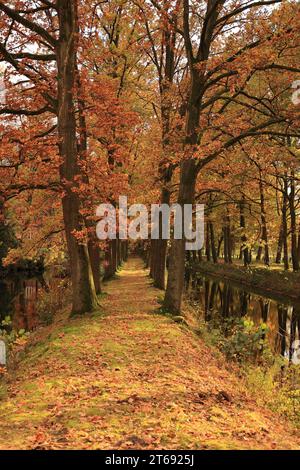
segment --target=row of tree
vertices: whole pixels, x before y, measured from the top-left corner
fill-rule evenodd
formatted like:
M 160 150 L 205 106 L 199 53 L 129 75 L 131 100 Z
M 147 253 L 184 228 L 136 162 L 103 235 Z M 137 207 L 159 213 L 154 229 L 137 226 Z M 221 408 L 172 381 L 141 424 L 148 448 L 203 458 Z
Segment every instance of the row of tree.
M 287 271 L 291 266 L 294 271 L 299 271 L 300 239 L 298 164 L 297 148 L 290 146 L 286 149 L 281 140 L 275 142 L 281 152 L 280 161 L 276 151 L 265 154 L 250 155 L 249 152 L 255 153 L 252 147 L 247 153 L 244 147 L 240 153 L 240 161 L 231 165 L 229 177 L 221 168 L 211 168 L 211 177 L 214 181 L 209 189 L 202 191 L 199 195 L 199 199 L 205 201 L 207 210 L 205 247 L 201 252 L 200 256 L 205 254 L 207 260 L 217 263 L 221 257 L 227 263 L 232 263 L 236 259 L 241 259 L 246 267 L 252 262 L 261 262 L 268 266 L 272 263 L 282 264 Z M 287 149 L 290 155 L 283 155 Z
M 109 202 L 117 208 L 118 195 L 127 194 L 131 201 L 188 204 L 194 203 L 196 199 L 206 202 L 211 256 L 216 249 L 217 228 L 214 218 L 225 208 L 223 234 L 224 254 L 229 261 L 232 256 L 233 242 L 232 230 L 236 209 L 240 214 L 240 224 L 245 233 L 241 234 L 243 256 L 249 256 L 249 214 L 254 205 L 260 207 L 262 249 L 266 260 L 268 247 L 267 195 L 275 184 L 282 211 L 282 249 L 286 256 L 289 235 L 295 253 L 296 199 L 297 155 L 294 149 L 299 135 L 298 106 L 291 100 L 292 84 L 299 71 L 299 6 L 297 2 L 275 0 L 239 2 L 227 0 L 112 0 L 107 2 L 71 0 L 20 0 L 14 5 L 0 0 L 0 59 L 4 67 L 5 99 L 1 98 L 0 114 L 3 118 L 0 127 L 2 142 L 0 151 L 1 193 L 9 214 L 15 220 L 24 251 L 48 246 L 49 255 L 64 249 L 66 243 L 73 288 L 73 313 L 83 313 L 96 308 L 99 279 L 100 250 L 106 252 L 106 261 L 115 271 L 116 240 L 106 244 L 95 239 L 95 207 L 102 202 Z M 184 280 L 185 240 L 171 241 L 165 305 L 172 312 L 180 311 Z M 156 284 L 164 289 L 167 241 L 160 239 L 151 242 L 152 273 Z M 250 188 L 258 185 L 260 192 L 254 203 Z M 26 233 L 29 227 L 34 230 L 33 243 L 27 242 Z M 292 198 L 294 202 L 294 214 L 290 204 Z

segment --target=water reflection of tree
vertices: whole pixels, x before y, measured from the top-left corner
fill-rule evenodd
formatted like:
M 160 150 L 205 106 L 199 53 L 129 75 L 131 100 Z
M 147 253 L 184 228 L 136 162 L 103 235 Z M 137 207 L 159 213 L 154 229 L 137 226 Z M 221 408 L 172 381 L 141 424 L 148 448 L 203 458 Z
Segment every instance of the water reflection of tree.
M 212 282 L 211 284 L 211 288 L 209 302 L 209 308 L 210 312 L 212 312 L 215 306 L 215 301 L 217 289 L 217 284 L 216 282 Z
M 270 304 L 270 300 L 268 299 L 259 298 L 259 302 L 261 310 L 261 317 L 264 323 L 266 323 L 268 319 Z
M 280 351 L 280 354 L 284 356 L 285 355 L 286 347 L 286 341 L 287 325 L 288 311 L 288 307 L 284 305 L 280 304 L 277 305 L 278 313 L 278 323 L 279 327 L 276 348 L 277 351 Z
M 204 296 L 205 314 L 205 321 L 210 321 L 211 319 L 211 313 L 209 309 L 209 301 L 210 285 L 210 281 L 207 279 L 205 279 L 204 284 Z
M 292 308 L 292 312 L 290 324 L 290 334 L 289 355 L 289 360 L 291 361 L 293 357 L 294 349 L 294 343 L 297 338 L 297 329 L 298 331 L 298 335 L 299 337 L 300 327 L 300 308 L 295 306 Z
M 199 301 L 201 296 L 201 288 L 203 284 L 203 279 L 199 277 L 196 273 L 188 269 L 186 270 L 185 279 L 185 290 L 189 297 L 191 299 L 195 301 Z M 46 285 L 44 286 L 42 285 L 43 288 L 47 289 L 49 287 Z
M 251 299 L 250 294 L 245 291 L 241 291 L 239 292 L 240 304 L 240 314 L 242 317 L 247 315 L 249 303 Z
M 23 286 L 22 290 L 20 294 L 20 314 L 14 318 L 14 322 L 18 328 L 22 328 L 29 331 L 36 327 L 38 323 L 38 317 L 36 309 L 36 305 L 38 293 L 38 289 L 39 285 L 37 279 L 31 279 L 23 281 Z
M 294 342 L 299 339 L 300 333 L 300 307 L 296 306 L 293 307 L 280 304 L 277 305 L 278 313 L 278 335 L 276 343 L 276 350 L 279 351 L 282 356 L 288 356 L 290 362 L 292 361 L 294 352 Z
M 271 311 L 272 301 L 249 292 L 237 287 L 233 287 L 230 283 L 220 281 L 216 279 L 197 275 L 197 273 L 191 272 L 191 276 L 186 279 L 189 287 L 189 298 L 200 304 L 204 312 L 204 318 L 206 322 L 212 321 L 214 315 L 226 319 L 233 317 L 243 317 L 248 315 L 256 321 L 260 320 L 267 324 L 272 322 Z M 293 342 L 300 337 L 300 307 L 289 307 L 281 303 L 277 304 L 278 320 L 278 333 L 272 347 L 277 352 L 291 359 L 294 352 L 293 347 Z
M 215 307 L 216 309 L 216 296 L 218 284 L 219 283 L 206 279 L 204 283 L 204 289 L 205 311 L 205 321 L 210 321 L 212 318 L 212 314 Z
M 29 330 L 33 329 L 38 324 L 38 318 L 36 310 L 36 304 L 39 285 L 39 281 L 36 279 L 23 279 L 17 276 L 16 277 L 6 281 L 0 282 L 0 320 L 3 320 L 7 316 L 11 316 L 12 320 L 13 328 Z
M 11 314 L 13 297 L 12 286 L 10 282 L 0 282 L 0 320 L 4 320 L 5 317 L 10 315 Z
M 222 315 L 224 318 L 228 318 L 230 316 L 231 312 L 232 303 L 233 297 L 233 292 L 232 288 L 228 283 L 224 283 L 223 292 L 222 291 L 223 296 Z

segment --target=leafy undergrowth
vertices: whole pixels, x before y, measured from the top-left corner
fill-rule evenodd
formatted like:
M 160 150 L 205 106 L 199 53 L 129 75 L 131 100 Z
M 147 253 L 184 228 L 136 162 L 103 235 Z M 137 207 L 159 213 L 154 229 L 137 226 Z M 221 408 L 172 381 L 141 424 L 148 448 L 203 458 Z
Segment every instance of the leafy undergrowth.
M 6 379 L 6 387 L 0 387 L 0 448 L 5 449 L 134 449 L 138 448 L 201 449 L 300 449 L 300 439 L 293 428 L 277 416 L 257 403 L 257 399 L 245 387 L 235 371 L 230 372 L 223 359 L 184 326 L 173 322 L 170 318 L 155 314 L 157 290 L 152 288 L 140 260 L 131 259 L 116 279 L 107 285 L 108 295 L 102 298 L 103 311 L 70 320 L 63 317 L 53 325 L 34 334 L 25 356 Z

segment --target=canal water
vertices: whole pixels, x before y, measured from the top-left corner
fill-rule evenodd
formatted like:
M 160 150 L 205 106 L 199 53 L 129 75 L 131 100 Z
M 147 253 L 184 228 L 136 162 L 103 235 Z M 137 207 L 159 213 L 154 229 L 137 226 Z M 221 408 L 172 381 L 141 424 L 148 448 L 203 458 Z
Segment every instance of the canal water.
M 251 290 L 240 285 L 211 276 L 197 272 L 192 275 L 186 281 L 186 294 L 190 301 L 195 307 L 199 313 L 206 322 L 211 322 L 216 320 L 221 321 L 223 319 L 249 317 L 257 326 L 262 322 L 267 324 L 268 328 L 268 338 L 271 348 L 275 353 L 279 353 L 287 358 L 291 358 L 293 354 L 293 345 L 297 350 L 298 346 L 295 341 L 299 340 L 300 326 L 300 304 L 296 304 L 286 299 L 273 299 L 268 296 L 259 295 Z
M 30 331 L 37 327 L 40 321 L 37 309 L 37 302 L 40 291 L 47 288 L 44 278 L 40 276 L 28 279 L 21 276 L 17 276 L 4 279 L 0 279 L 0 324 L 8 315 L 12 321 L 12 327 L 17 330 L 23 329 L 27 331 Z

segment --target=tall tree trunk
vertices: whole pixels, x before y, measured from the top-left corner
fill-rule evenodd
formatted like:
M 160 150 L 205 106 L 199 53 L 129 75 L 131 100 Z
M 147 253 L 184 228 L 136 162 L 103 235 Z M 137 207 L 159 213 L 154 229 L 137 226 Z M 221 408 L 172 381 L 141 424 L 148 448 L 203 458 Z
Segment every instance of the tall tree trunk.
M 100 250 L 97 241 L 89 240 L 88 243 L 88 249 L 90 260 L 92 271 L 95 288 L 96 294 L 100 294 L 101 292 L 101 282 L 100 261 Z
M 186 290 L 188 290 L 190 284 L 191 274 L 191 255 L 190 251 L 185 250 L 185 270 L 184 274 L 185 286 Z
M 150 267 L 150 276 L 153 280 L 154 279 L 156 266 L 156 252 L 157 254 L 156 248 L 156 244 L 157 240 L 151 239 L 151 245 L 150 252 L 151 250 Z
M 218 259 L 220 257 L 221 247 L 223 242 L 223 238 L 224 238 L 223 234 L 219 237 L 218 241 L 217 250 L 217 255 Z
M 201 163 L 195 160 L 195 155 L 201 140 L 201 133 L 199 128 L 200 112 L 202 102 L 202 98 L 205 92 L 205 65 L 209 55 L 215 27 L 219 12 L 219 5 L 208 0 L 204 23 L 206 25 L 205 34 L 203 28 L 198 54 L 196 60 L 193 55 L 189 24 L 190 6 L 187 0 L 183 2 L 183 25 L 186 51 L 190 73 L 189 96 L 186 113 L 186 121 L 183 153 L 184 157 L 180 165 L 180 179 L 179 186 L 178 203 L 182 208 L 184 214 L 184 204 L 194 204 L 195 195 L 196 179 L 201 167 Z M 172 240 L 170 254 L 170 266 L 167 287 L 164 302 L 165 307 L 172 313 L 176 313 L 180 312 L 184 280 L 185 241 L 183 236 L 182 240 Z
M 121 255 L 121 242 L 119 238 L 117 238 L 116 241 L 116 250 L 117 268 L 119 268 L 120 267 L 122 262 Z
M 298 230 L 298 234 L 297 247 L 298 258 L 300 261 L 300 226 L 299 224 Z
M 112 252 L 112 270 L 113 276 L 116 273 L 117 269 L 117 239 L 113 239 L 111 240 Z
M 181 304 L 184 281 L 185 253 L 185 239 L 183 236 L 182 239 L 173 239 L 171 243 L 169 272 L 166 292 L 164 302 L 165 308 L 172 313 L 179 313 L 181 308 Z M 182 209 L 182 215 L 184 219 L 185 204 L 193 204 L 195 195 L 195 188 L 197 173 L 196 168 L 196 164 L 194 160 L 184 160 L 180 166 L 180 182 L 178 199 L 178 203 Z M 185 226 L 182 219 L 182 227 Z
M 250 264 L 250 258 L 249 249 L 247 245 L 246 227 L 245 214 L 244 212 L 245 208 L 245 200 L 244 195 L 242 199 L 240 202 L 240 226 L 242 230 L 242 234 L 241 238 L 242 244 L 241 248 L 244 262 L 244 265 L 247 266 Z
M 110 240 L 107 243 L 107 245 L 105 251 L 105 260 L 104 267 L 105 265 L 104 279 L 106 280 L 110 279 L 113 275 L 114 274 L 113 272 L 112 253 L 112 244 Z
M 260 261 L 261 259 L 263 248 L 261 244 L 260 244 L 258 248 L 256 259 L 256 261 Z
M 224 235 L 223 234 L 224 242 L 224 261 L 227 263 L 231 264 L 232 262 L 232 253 L 231 238 L 230 221 L 230 217 L 228 211 L 227 212 L 225 218 L 225 223 L 223 227 L 223 231 Z
M 277 249 L 275 262 L 276 264 L 280 264 L 281 262 L 282 251 L 283 245 L 283 231 L 282 220 L 281 222 L 278 239 L 277 245 Z
M 287 177 L 285 174 L 284 179 L 283 197 L 282 208 L 282 216 L 283 238 L 283 251 L 284 269 L 287 270 L 289 269 L 288 248 L 288 237 L 287 218 L 287 214 L 288 194 L 288 190 Z
M 122 240 L 120 241 L 121 245 L 121 258 L 122 264 L 125 260 L 126 262 L 126 241 Z M 147 249 L 147 266 L 145 267 L 149 267 L 149 261 L 150 261 L 149 257 L 149 253 L 150 253 L 149 249 Z
M 75 94 L 76 82 L 76 63 L 78 22 L 77 15 L 77 1 L 59 0 L 57 4 L 59 23 L 59 40 L 57 48 L 58 92 L 58 129 L 60 153 L 63 160 L 60 170 L 61 179 L 65 184 L 62 202 L 66 237 L 71 270 L 72 288 L 72 314 L 80 314 L 91 311 L 98 305 L 92 271 L 86 242 L 79 242 L 74 235 L 76 231 L 80 232 L 86 228 L 80 210 L 80 200 L 77 188 L 77 179 L 82 176 L 78 161 L 76 126 Z
M 209 227 L 210 239 L 210 243 L 213 262 L 216 263 L 218 262 L 218 258 L 217 253 L 215 242 L 214 229 L 213 224 L 210 220 L 208 223 Z
M 169 185 L 172 179 L 173 168 L 170 164 L 170 146 L 171 114 L 173 106 L 172 100 L 170 92 L 174 77 L 175 63 L 175 57 L 176 29 L 172 30 L 167 23 L 163 23 L 164 27 L 162 30 L 162 39 L 161 48 L 162 52 L 161 67 L 158 63 L 157 68 L 159 79 L 159 85 L 161 104 L 161 120 L 162 146 L 163 158 L 159 167 L 159 174 L 162 185 L 161 194 L 161 204 L 170 204 L 170 192 Z M 167 240 L 162 239 L 162 219 L 160 214 L 159 229 L 159 238 L 155 243 L 155 259 L 153 273 L 154 285 L 161 289 L 165 289 L 166 255 L 167 257 Z M 177 12 L 173 14 L 173 20 L 176 24 L 177 18 Z
M 228 244 L 227 233 L 226 226 L 227 225 L 223 224 L 223 233 L 224 251 L 224 261 L 227 265 L 228 261 Z
M 298 247 L 297 244 L 297 228 L 296 221 L 295 198 L 295 187 L 294 172 L 293 169 L 291 173 L 290 184 L 290 191 L 288 197 L 290 213 L 291 235 L 291 255 L 292 259 L 293 271 L 298 271 L 299 269 Z
M 211 252 L 210 235 L 210 226 L 208 222 L 206 224 L 206 228 L 205 245 L 205 253 L 207 261 L 210 261 L 211 257 Z
M 259 178 L 260 198 L 261 219 L 262 229 L 262 239 L 264 247 L 264 261 L 265 265 L 269 266 L 270 262 L 269 252 L 268 239 L 267 222 L 266 218 L 265 205 L 265 200 L 263 184 L 262 177 L 262 173 L 261 169 L 259 169 L 260 179 Z
M 96 294 L 101 294 L 100 262 L 100 252 L 99 241 L 97 240 L 93 218 L 85 217 L 85 224 L 87 228 L 88 244 L 88 249 L 94 282 Z M 77 87 L 78 105 L 79 127 L 79 133 L 80 139 L 78 147 L 79 155 L 81 162 L 85 163 L 87 158 L 88 142 L 88 135 L 85 114 L 85 102 L 82 93 L 82 86 L 80 78 L 80 74 L 77 65 L 76 68 L 76 75 Z M 83 179 L 86 184 L 89 184 L 89 180 L 88 175 L 84 172 Z
M 162 238 L 162 218 L 160 213 L 159 228 L 159 239 L 155 241 L 155 259 L 154 280 L 154 284 L 156 287 L 165 290 L 165 272 L 166 266 L 167 244 L 167 240 Z M 164 204 L 168 204 L 169 206 L 170 200 L 170 191 L 166 188 L 162 188 L 161 203 Z M 166 175 L 164 179 L 166 183 Z

